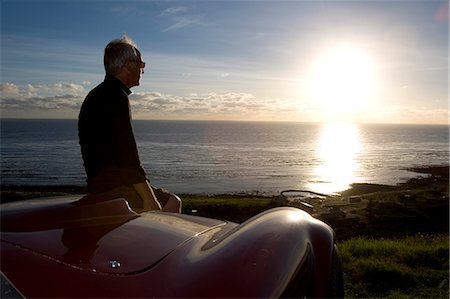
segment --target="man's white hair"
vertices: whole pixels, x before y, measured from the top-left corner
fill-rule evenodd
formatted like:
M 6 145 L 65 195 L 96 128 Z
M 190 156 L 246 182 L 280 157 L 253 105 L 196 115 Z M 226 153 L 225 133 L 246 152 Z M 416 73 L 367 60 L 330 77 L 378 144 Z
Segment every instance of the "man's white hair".
M 125 34 L 121 38 L 112 40 L 105 48 L 104 55 L 104 65 L 106 74 L 111 75 L 117 75 L 125 64 L 129 61 L 135 60 L 140 57 L 140 53 L 136 45 L 132 39 Z

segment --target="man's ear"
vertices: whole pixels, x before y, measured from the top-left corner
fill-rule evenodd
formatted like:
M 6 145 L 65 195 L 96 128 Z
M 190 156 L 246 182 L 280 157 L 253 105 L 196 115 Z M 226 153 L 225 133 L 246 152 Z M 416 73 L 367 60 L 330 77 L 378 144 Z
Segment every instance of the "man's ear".
M 133 73 L 134 67 L 132 64 L 132 62 L 126 62 L 123 67 L 122 66 L 121 72 L 124 76 L 128 76 Z
M 132 63 L 133 62 L 128 61 L 124 64 L 123 69 L 124 70 L 128 72 L 130 72 L 132 68 L 131 62 Z

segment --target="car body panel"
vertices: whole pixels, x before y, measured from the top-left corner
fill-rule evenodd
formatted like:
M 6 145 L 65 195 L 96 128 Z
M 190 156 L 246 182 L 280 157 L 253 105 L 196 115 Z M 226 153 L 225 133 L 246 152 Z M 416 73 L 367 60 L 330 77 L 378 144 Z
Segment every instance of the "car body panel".
M 51 259 L 59 260 L 72 266 L 88 271 L 122 274 L 138 272 L 152 265 L 179 245 L 193 236 L 213 226 L 223 224 L 224 222 L 212 220 L 207 223 L 203 220 L 195 223 L 190 216 L 188 221 L 176 214 L 165 213 L 163 218 L 160 213 L 152 212 L 139 215 L 131 211 L 123 198 L 99 203 L 79 206 L 76 202 L 63 200 L 52 205 L 44 201 L 27 202 L 31 208 L 24 209 L 22 205 L 5 205 L 2 209 L 2 241 L 8 242 L 35 252 Z M 114 261 L 120 263 L 120 267 L 112 265 Z M 126 263 L 119 262 L 126 259 Z
M 1 271 L 25 297 L 141 297 L 192 297 L 223 297 L 258 298 L 279 297 L 300 283 L 308 294 L 319 297 L 327 297 L 334 238 L 332 229 L 299 209 L 286 207 L 273 209 L 260 214 L 239 225 L 234 223 L 193 216 L 159 212 L 133 213 L 124 199 L 94 202 L 66 198 L 62 199 L 49 199 L 2 205 Z

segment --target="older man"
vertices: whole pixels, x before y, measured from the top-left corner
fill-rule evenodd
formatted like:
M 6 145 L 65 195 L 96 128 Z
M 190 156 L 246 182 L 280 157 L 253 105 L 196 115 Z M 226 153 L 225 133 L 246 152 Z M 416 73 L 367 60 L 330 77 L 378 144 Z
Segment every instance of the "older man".
M 163 201 L 163 211 L 180 212 L 181 208 L 181 200 L 173 194 L 159 191 L 157 197 L 148 180 L 140 161 L 131 123 L 129 102 L 128 95 L 131 94 L 130 88 L 139 85 L 145 64 L 142 60 L 140 51 L 129 37 L 125 36 L 119 39 L 111 41 L 106 47 L 104 52 L 105 80 L 89 93 L 83 103 L 80 111 L 78 124 L 79 140 L 87 178 L 87 189 L 88 195 L 94 195 L 98 198 L 107 199 L 122 197 L 126 199 L 133 210 L 138 212 L 152 210 L 161 210 L 160 201 Z

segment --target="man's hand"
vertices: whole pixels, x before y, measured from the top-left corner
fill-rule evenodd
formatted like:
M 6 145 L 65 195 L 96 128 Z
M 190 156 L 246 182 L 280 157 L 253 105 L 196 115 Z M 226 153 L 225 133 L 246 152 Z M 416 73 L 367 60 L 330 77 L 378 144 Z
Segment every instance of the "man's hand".
M 169 198 L 167 202 L 162 209 L 162 211 L 167 212 L 177 213 L 181 213 L 182 209 L 182 202 L 180 198 L 176 195 L 172 193 L 171 193 Z
M 154 194 L 153 190 L 148 182 L 147 181 L 143 183 L 134 184 L 133 187 L 142 199 L 143 201 L 143 207 L 142 211 L 137 211 L 135 212 L 140 212 L 154 210 L 161 210 L 161 208 L 160 204 L 156 198 Z

